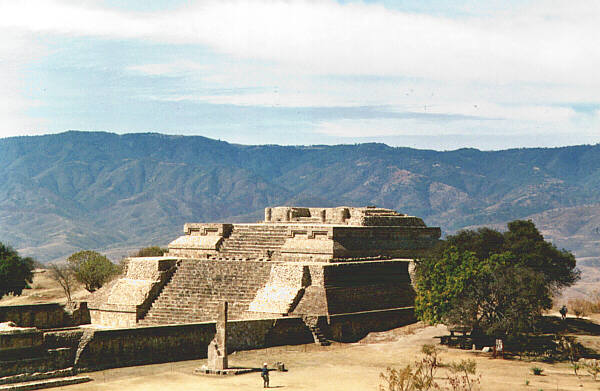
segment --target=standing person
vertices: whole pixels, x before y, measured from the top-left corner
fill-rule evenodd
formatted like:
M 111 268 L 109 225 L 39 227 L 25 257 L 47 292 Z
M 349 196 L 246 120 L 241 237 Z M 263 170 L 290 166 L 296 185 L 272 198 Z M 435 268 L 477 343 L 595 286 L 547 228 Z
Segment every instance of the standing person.
M 263 388 L 269 388 L 269 372 L 267 367 L 267 363 L 264 363 L 262 369 L 261 373 L 261 377 L 263 378 L 264 383 Z
M 566 317 L 568 311 L 566 305 L 563 305 L 561 309 L 559 311 L 561 315 L 561 318 L 564 320 Z

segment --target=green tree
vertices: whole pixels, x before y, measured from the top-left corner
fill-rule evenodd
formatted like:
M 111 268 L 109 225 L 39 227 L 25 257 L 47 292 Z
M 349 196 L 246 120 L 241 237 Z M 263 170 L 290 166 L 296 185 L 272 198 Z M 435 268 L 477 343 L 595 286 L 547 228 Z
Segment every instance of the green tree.
M 162 248 L 158 246 L 153 246 L 149 247 L 146 247 L 141 249 L 136 252 L 134 256 L 137 257 L 150 257 L 163 256 L 168 250 L 164 248 Z
M 514 221 L 508 224 L 508 231 L 503 233 L 487 228 L 459 232 L 443 241 L 426 257 L 417 261 L 416 276 L 417 295 L 415 305 L 416 314 L 420 319 L 430 323 L 446 322 L 470 327 L 473 332 L 481 332 L 489 335 L 504 336 L 530 331 L 543 310 L 551 307 L 551 296 L 558 290 L 574 283 L 579 277 L 573 255 L 546 242 L 531 221 Z
M 32 281 L 33 275 L 32 271 L 34 267 L 34 261 L 32 258 L 28 257 L 23 258 L 19 256 L 18 252 L 9 246 L 0 243 L 0 298 L 7 294 L 20 295 L 25 288 L 27 288 Z
M 545 241 L 543 237 L 537 229 L 532 221 L 517 220 L 508 223 L 508 231 L 504 233 L 504 238 L 503 251 L 508 251 L 515 255 L 521 265 L 526 266 L 543 275 L 545 280 L 554 291 L 570 286 L 580 278 L 580 274 L 576 267 L 576 261 L 574 256 L 566 250 L 558 250 L 552 243 Z
M 100 288 L 114 276 L 120 272 L 120 268 L 114 264 L 105 256 L 95 251 L 86 250 L 75 253 L 68 257 L 67 261 L 71 267 L 77 280 L 84 285 L 86 290 L 93 292 Z

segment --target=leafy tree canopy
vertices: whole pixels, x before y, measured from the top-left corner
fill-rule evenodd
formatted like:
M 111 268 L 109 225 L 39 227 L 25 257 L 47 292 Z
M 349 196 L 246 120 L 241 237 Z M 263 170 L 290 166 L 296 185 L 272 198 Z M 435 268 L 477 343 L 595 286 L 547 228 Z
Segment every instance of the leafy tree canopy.
M 10 247 L 0 243 L 0 298 L 8 294 L 20 295 L 24 289 L 28 287 L 28 283 L 32 282 L 33 275 L 32 271 L 34 267 L 34 261 L 32 258 L 28 257 L 23 258 L 19 256 L 17 251 Z
M 107 257 L 95 251 L 85 250 L 73 254 L 66 260 L 71 266 L 76 279 L 85 286 L 85 289 L 92 292 L 100 288 L 114 276 L 120 272 L 119 267 L 111 262 Z
M 417 295 L 415 309 L 419 318 L 430 323 L 444 322 L 463 325 L 490 335 L 504 335 L 530 331 L 542 310 L 550 308 L 552 294 L 559 289 L 573 284 L 579 277 L 573 255 L 565 250 L 560 250 L 545 240 L 531 221 L 517 221 L 508 224 L 508 231 L 503 233 L 487 228 L 462 231 L 441 242 L 426 258 L 417 261 L 416 274 Z

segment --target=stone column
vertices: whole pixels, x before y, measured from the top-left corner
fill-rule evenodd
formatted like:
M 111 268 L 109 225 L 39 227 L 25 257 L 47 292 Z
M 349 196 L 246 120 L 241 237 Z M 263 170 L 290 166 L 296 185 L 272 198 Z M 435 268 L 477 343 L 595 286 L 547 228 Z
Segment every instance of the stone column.
M 265 208 L 265 222 L 270 222 L 272 219 L 272 209 L 270 208 Z
M 216 324 L 216 335 L 209 345 L 208 350 L 208 367 L 212 370 L 221 370 L 228 369 L 227 348 L 227 316 L 228 304 L 225 300 L 220 306 L 218 317 Z

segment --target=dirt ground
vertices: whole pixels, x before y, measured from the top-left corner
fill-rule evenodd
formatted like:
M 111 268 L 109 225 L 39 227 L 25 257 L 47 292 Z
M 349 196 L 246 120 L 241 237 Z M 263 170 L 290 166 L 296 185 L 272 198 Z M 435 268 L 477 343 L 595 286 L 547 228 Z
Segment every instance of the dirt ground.
M 289 370 L 285 372 L 271 371 L 271 388 L 290 390 L 377 390 L 380 383 L 379 374 L 389 366 L 398 368 L 414 362 L 421 357 L 420 350 L 423 344 L 439 343 L 435 336 L 447 334 L 445 326 L 427 327 L 417 324 L 381 333 L 372 333 L 360 342 L 352 344 L 335 344 L 327 347 L 313 345 L 288 346 L 234 353 L 229 356 L 230 366 L 259 368 L 266 361 L 271 368 L 276 361 L 282 361 Z M 213 390 L 234 391 L 262 389 L 262 380 L 258 372 L 228 377 L 194 375 L 194 369 L 206 364 L 206 360 L 189 361 L 114 369 L 89 373 L 94 380 L 88 383 L 60 388 L 68 391 L 89 390 L 165 391 L 170 390 Z M 567 363 L 551 364 L 513 360 L 493 359 L 487 354 L 442 347 L 441 360 L 446 363 L 466 358 L 474 358 L 477 363 L 477 370 L 481 377 L 481 390 L 489 391 L 546 390 L 600 390 L 600 381 L 594 382 L 591 376 L 584 373 L 581 377 L 576 377 Z M 0 305 L 15 305 L 66 301 L 60 286 L 50 279 L 47 272 L 35 273 L 32 289 L 25 290 L 22 296 L 10 296 L 0 299 Z M 577 337 L 588 346 L 600 349 L 600 335 L 588 335 Z M 88 293 L 79 286 L 74 295 L 75 299 L 83 299 Z M 534 376 L 530 370 L 535 366 L 544 369 L 542 376 Z M 438 380 L 442 385 L 447 370 L 442 367 L 438 372 Z M 600 315 L 591 318 L 600 325 Z
M 30 284 L 32 289 L 24 289 L 20 296 L 7 295 L 0 299 L 0 306 L 9 305 L 25 305 L 29 304 L 60 303 L 66 303 L 66 297 L 64 292 L 58 283 L 50 278 L 50 272 L 45 269 L 37 269 L 34 271 L 33 282 Z M 73 300 L 84 300 L 89 294 L 81 284 L 75 283 L 72 289 L 72 296 Z
M 387 366 L 399 367 L 409 364 L 420 357 L 420 347 L 424 344 L 437 342 L 434 336 L 446 334 L 445 326 L 419 328 L 406 336 L 406 329 L 398 329 L 383 333 L 373 333 L 361 342 L 352 344 L 337 344 L 327 347 L 312 345 L 289 346 L 234 353 L 230 357 L 230 366 L 259 368 L 264 361 L 271 365 L 280 360 L 289 370 L 285 372 L 271 371 L 271 388 L 280 388 L 290 390 L 377 390 L 380 383 L 379 375 Z M 178 390 L 215 390 L 232 391 L 262 389 L 262 382 L 259 373 L 253 373 L 227 377 L 193 375 L 194 369 L 205 364 L 206 360 L 189 361 L 115 369 L 89 373 L 94 381 L 86 384 L 64 387 L 65 390 L 142 390 L 155 391 Z M 587 374 L 578 378 L 566 363 L 548 364 L 515 360 L 492 359 L 489 354 L 443 348 L 441 358 L 443 363 L 466 358 L 476 359 L 478 372 L 481 376 L 481 390 L 497 391 L 512 390 L 600 390 L 600 380 L 596 382 Z M 533 376 L 530 369 L 536 365 L 544 370 L 542 376 Z M 443 383 L 446 371 L 443 367 L 438 373 L 439 382 Z

